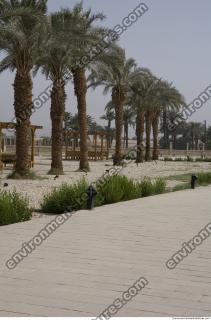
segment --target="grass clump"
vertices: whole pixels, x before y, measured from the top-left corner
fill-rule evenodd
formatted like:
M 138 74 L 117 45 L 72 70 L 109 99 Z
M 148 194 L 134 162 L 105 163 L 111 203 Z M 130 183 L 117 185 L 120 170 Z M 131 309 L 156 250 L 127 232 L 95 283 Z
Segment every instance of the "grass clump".
M 198 179 L 197 180 L 197 184 L 202 185 L 207 185 L 211 184 L 211 172 L 200 172 L 196 174 L 196 175 Z
M 185 182 L 189 181 L 191 178 L 191 173 L 185 174 L 187 173 L 183 174 L 168 176 L 167 175 L 166 180 L 174 180 L 178 181 Z
M 190 184 L 188 183 L 181 183 L 183 184 L 179 184 L 175 186 L 172 188 L 172 192 L 180 191 L 188 189 L 190 189 Z
M 192 174 L 185 174 L 183 175 L 182 175 L 167 177 L 167 180 L 174 180 L 183 181 L 184 183 L 176 185 L 172 190 L 173 191 L 179 191 L 181 190 L 190 189 L 191 175 Z M 197 178 L 196 183 L 199 186 L 206 186 L 210 184 L 211 184 L 211 172 L 199 172 L 195 174 Z
M 157 178 L 153 183 L 152 180 L 149 178 L 144 178 L 139 184 L 141 195 L 141 197 L 146 197 L 157 194 L 161 194 L 161 193 L 165 192 L 166 187 L 166 183 L 165 179 L 161 178 Z
M 101 200 L 101 204 L 109 204 L 116 203 L 121 201 L 125 201 L 139 198 L 141 196 L 140 191 L 138 184 L 131 179 L 130 179 L 125 176 L 117 175 L 116 175 L 109 177 L 105 182 L 105 183 L 98 188 L 97 189 L 98 194 L 97 198 Z
M 166 183 L 164 179 L 160 178 L 156 179 L 153 183 L 150 179 L 145 178 L 142 182 L 137 182 L 125 176 L 121 175 L 114 175 L 106 178 L 106 180 L 102 183 L 97 183 L 96 186 L 97 195 L 95 198 L 95 207 L 103 205 L 116 203 L 118 202 L 127 201 L 156 194 L 162 193 L 165 191 Z M 87 201 L 87 194 L 88 184 L 84 178 L 82 180 L 72 185 L 65 184 L 46 195 L 41 206 L 43 212 L 50 213 L 60 214 L 68 211 L 86 209 Z
M 161 194 L 165 192 L 166 188 L 166 182 L 164 178 L 157 178 L 154 183 L 153 185 L 154 187 L 154 194 Z
M 44 199 L 41 205 L 41 207 L 42 211 L 46 213 L 59 214 L 63 213 L 66 211 L 78 210 L 87 208 L 86 207 L 86 199 L 84 195 L 85 195 L 88 187 L 88 183 L 83 179 L 72 185 L 64 184 L 54 190 L 48 194 L 44 196 Z
M 141 197 L 146 197 L 154 194 L 154 187 L 152 182 L 151 179 L 147 178 L 144 178 L 139 184 L 141 195 Z
M 8 192 L 4 191 L 0 191 L 0 226 L 7 225 L 20 222 L 26 221 L 31 219 L 32 215 L 32 211 L 29 207 L 28 201 L 17 193 L 16 191 Z

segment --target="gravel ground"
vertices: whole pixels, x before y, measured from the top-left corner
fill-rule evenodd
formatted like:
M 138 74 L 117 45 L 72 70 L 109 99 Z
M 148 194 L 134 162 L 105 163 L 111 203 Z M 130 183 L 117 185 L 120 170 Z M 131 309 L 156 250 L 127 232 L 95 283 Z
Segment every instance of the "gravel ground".
M 43 196 L 54 188 L 59 186 L 63 183 L 74 183 L 84 177 L 90 182 L 94 182 L 102 176 L 105 171 L 112 167 L 112 161 L 90 162 L 91 172 L 86 175 L 80 172 L 75 172 L 78 168 L 78 162 L 64 161 L 64 167 L 65 175 L 59 177 L 58 179 L 54 180 L 54 176 L 48 176 L 47 173 L 50 167 L 50 159 L 42 157 L 36 157 L 36 164 L 34 170 L 41 178 L 36 180 L 9 180 L 5 177 L 12 171 L 8 168 L 1 174 L 0 185 L 0 189 L 3 189 L 4 182 L 8 184 L 7 190 L 13 190 L 14 188 L 23 195 L 28 197 L 31 206 L 35 209 L 39 209 Z M 211 163 L 181 162 L 176 162 L 152 161 L 154 162 L 145 163 L 138 166 L 134 163 L 130 163 L 127 167 L 123 168 L 122 173 L 123 174 L 136 180 L 142 180 L 145 176 L 153 178 L 158 177 L 164 177 L 172 175 L 177 175 L 185 173 L 192 173 L 200 171 L 211 171 Z M 167 185 L 172 187 L 178 183 L 178 181 L 174 181 L 169 181 Z

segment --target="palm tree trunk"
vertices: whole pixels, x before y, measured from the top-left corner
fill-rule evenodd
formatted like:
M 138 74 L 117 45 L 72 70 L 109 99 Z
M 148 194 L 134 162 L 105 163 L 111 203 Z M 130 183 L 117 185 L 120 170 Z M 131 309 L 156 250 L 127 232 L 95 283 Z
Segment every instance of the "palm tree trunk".
M 111 121 L 109 118 L 108 123 L 107 129 L 108 128 L 107 132 L 110 133 L 111 131 Z M 108 147 L 111 148 L 111 136 L 108 136 Z
M 65 101 L 66 97 L 65 93 L 64 84 L 62 84 L 54 83 L 54 85 L 52 89 L 51 98 L 51 110 L 52 132 L 52 144 L 51 153 L 52 157 L 51 170 L 50 168 L 49 174 L 56 175 L 60 175 L 64 174 L 63 169 L 62 157 L 63 145 L 63 124 L 65 112 Z
M 30 170 L 30 156 L 29 152 L 30 142 L 30 119 L 32 112 L 32 82 L 30 72 L 26 74 L 21 74 L 17 70 L 14 83 L 14 100 L 15 114 L 17 123 L 16 130 L 16 161 L 14 173 L 11 176 L 11 178 L 18 176 L 25 177 L 29 174 Z
M 145 159 L 146 161 L 150 161 L 151 159 L 151 149 L 150 151 L 151 147 L 151 112 L 149 111 L 147 111 L 145 116 L 146 128 L 146 148 Z
M 141 109 L 139 109 L 137 113 L 136 126 L 137 144 L 137 154 L 136 163 L 142 163 L 144 160 L 144 126 L 145 114 L 143 110 Z
M 119 165 L 121 164 L 122 156 L 122 140 L 123 120 L 123 111 L 125 99 L 125 96 L 123 92 L 121 92 L 115 88 L 112 91 L 112 100 L 115 106 L 115 115 L 116 135 L 116 144 L 115 148 L 114 165 Z
M 125 149 L 126 141 L 126 132 L 125 123 L 123 123 L 123 130 L 124 134 L 123 141 L 123 149 Z
M 80 161 L 79 170 L 88 171 L 86 172 L 90 171 L 90 168 L 88 160 L 88 133 L 87 114 L 86 99 L 87 87 L 87 83 L 86 79 L 85 70 L 83 69 L 79 69 L 79 68 L 75 70 L 73 74 L 74 78 L 74 84 L 75 94 L 77 98 L 78 106 L 78 116 L 79 120 L 80 136 Z
M 170 144 L 169 137 L 169 133 L 167 119 L 167 112 L 165 111 L 163 111 L 163 124 L 164 140 L 164 149 L 168 149 L 169 147 L 169 142 Z
M 129 132 L 128 124 L 128 122 L 125 126 L 125 135 L 126 145 L 126 149 L 128 149 L 129 143 L 129 135 L 128 130 Z
M 152 120 L 153 136 L 153 160 L 158 160 L 159 155 L 158 152 L 158 141 L 159 125 L 159 114 L 157 113 L 155 113 Z

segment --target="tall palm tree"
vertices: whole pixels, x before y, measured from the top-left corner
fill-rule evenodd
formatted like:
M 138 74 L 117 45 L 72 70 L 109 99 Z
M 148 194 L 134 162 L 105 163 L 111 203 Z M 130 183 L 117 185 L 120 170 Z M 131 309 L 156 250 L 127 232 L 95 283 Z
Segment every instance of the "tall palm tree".
M 39 53 L 39 59 L 37 59 L 35 68 L 34 69 L 34 74 L 35 76 L 40 68 L 45 77 L 52 81 L 53 85 L 51 93 L 51 112 L 50 112 L 52 124 L 52 141 L 51 156 L 52 158 L 51 167 L 49 174 L 56 175 L 63 174 L 62 150 L 63 148 L 63 125 L 65 114 L 65 104 L 66 96 L 65 89 L 66 81 L 65 83 L 66 76 L 69 70 L 69 66 L 71 62 L 71 47 L 78 39 L 74 32 L 74 21 L 70 19 L 71 15 L 70 11 L 63 11 L 54 13 L 49 17 L 50 31 L 48 39 L 45 45 L 41 49 Z M 69 42 L 65 41 L 63 35 L 65 31 L 67 13 L 68 15 L 68 26 L 70 30 L 72 26 L 72 35 L 69 31 Z
M 115 114 L 116 136 L 116 141 L 114 162 L 117 166 L 120 164 L 122 155 L 122 140 L 123 118 L 123 114 L 124 106 L 126 102 L 127 96 L 131 81 L 136 75 L 136 65 L 134 59 L 126 59 L 125 51 L 121 48 L 115 45 L 104 55 L 100 57 L 100 60 L 96 62 L 92 69 L 91 75 L 89 76 L 90 86 L 94 88 L 94 89 L 98 86 L 104 86 L 104 95 L 111 91 L 112 101 L 115 107 Z
M 159 119 L 162 115 L 162 111 L 166 112 L 168 110 L 175 111 L 173 112 L 178 112 L 183 105 L 185 105 L 185 101 L 183 96 L 180 93 L 172 84 L 173 83 L 169 83 L 166 81 L 161 80 L 157 82 L 157 87 L 155 88 L 155 92 L 152 104 L 153 104 L 152 112 L 152 118 L 153 140 L 153 159 L 156 160 L 158 159 L 158 141 L 159 123 Z
M 42 43 L 43 39 L 42 35 L 45 33 L 43 29 L 44 25 L 43 23 L 45 14 L 47 9 L 46 6 L 47 0 L 32 1 L 22 0 L 17 1 L 9 0 L 2 0 L 0 4 L 0 26 L 0 51 L 3 51 L 4 57 L 0 64 L 0 73 L 8 69 L 16 72 L 14 84 L 14 102 L 15 114 L 17 122 L 16 129 L 16 161 L 14 173 L 11 177 L 24 177 L 28 175 L 30 170 L 29 166 L 30 126 L 30 119 L 32 112 L 32 85 L 31 72 L 37 56 L 37 50 Z
M 94 14 L 92 13 L 91 9 L 84 11 L 82 1 L 73 8 L 72 15 L 73 19 L 75 22 L 75 32 L 80 36 L 80 40 L 72 48 L 71 52 L 72 58 L 71 56 L 72 61 L 70 69 L 73 75 L 74 88 L 75 94 L 77 98 L 77 104 L 79 120 L 80 134 L 80 159 L 79 170 L 91 171 L 88 160 L 88 137 L 87 114 L 87 105 L 86 101 L 87 87 L 86 70 L 89 66 L 90 61 L 86 58 L 87 62 L 84 65 L 83 58 L 87 56 L 89 52 L 93 47 L 97 46 L 106 30 L 95 26 L 95 23 L 100 20 L 101 21 L 105 18 L 102 13 Z M 68 42 L 69 40 L 69 29 L 67 25 L 66 32 Z
M 143 68 L 139 68 L 139 73 L 135 79 L 133 79 L 130 89 L 129 97 L 128 100 L 128 104 L 132 107 L 135 112 L 136 116 L 136 126 L 137 146 L 137 150 L 136 163 L 140 163 L 144 161 L 144 137 L 145 123 L 146 101 L 147 92 L 145 84 L 145 79 L 152 75 L 149 69 Z

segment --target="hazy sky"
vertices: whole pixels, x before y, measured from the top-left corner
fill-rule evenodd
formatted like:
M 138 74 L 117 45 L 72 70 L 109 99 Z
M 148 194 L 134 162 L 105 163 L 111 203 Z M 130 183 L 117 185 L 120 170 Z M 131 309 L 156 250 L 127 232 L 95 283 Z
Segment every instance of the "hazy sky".
M 132 26 L 121 36 L 120 45 L 126 49 L 127 56 L 135 58 L 139 66 L 150 68 L 156 75 L 174 83 L 174 84 L 181 92 L 189 103 L 194 99 L 207 87 L 211 84 L 211 43 L 210 39 L 211 35 L 211 0 L 148 0 L 144 2 L 149 6 L 149 11 Z M 136 0 L 84 0 L 84 7 L 90 7 L 96 12 L 103 12 L 107 18 L 103 24 L 113 28 L 116 24 L 121 24 L 122 19 L 130 13 L 140 2 Z M 13 91 L 12 84 L 14 80 L 14 74 L 6 72 L 0 75 L 0 121 L 10 121 L 13 117 Z M 104 113 L 105 104 L 110 100 L 110 96 L 103 96 L 101 88 L 95 91 L 89 90 L 87 98 L 88 109 L 88 113 L 97 119 Z M 50 134 L 50 119 L 49 115 L 50 103 L 48 102 L 39 110 L 33 116 L 31 121 L 35 124 L 41 124 L 44 128 L 40 134 Z M 207 120 L 211 125 L 211 100 L 193 115 L 192 120 L 197 121 Z M 55 11 L 62 7 L 71 7 L 78 1 L 68 0 L 48 0 L 48 4 L 49 12 Z M 42 92 L 49 83 L 43 76 L 39 75 L 34 80 L 34 88 L 33 90 L 34 98 Z M 66 102 L 66 110 L 75 113 L 76 109 L 76 103 L 72 88 L 72 84 L 68 84 L 67 89 L 68 98 Z

